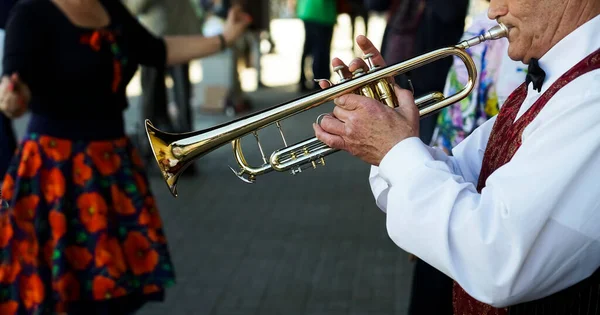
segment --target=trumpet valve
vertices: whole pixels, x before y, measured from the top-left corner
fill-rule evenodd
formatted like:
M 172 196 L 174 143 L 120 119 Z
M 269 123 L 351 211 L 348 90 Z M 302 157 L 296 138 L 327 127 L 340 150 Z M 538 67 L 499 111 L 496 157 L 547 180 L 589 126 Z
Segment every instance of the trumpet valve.
M 369 68 L 369 72 L 371 72 L 380 68 L 378 65 L 375 65 L 372 59 L 374 55 L 373 53 L 370 53 L 363 56 L 363 58 L 366 62 Z
M 342 65 L 341 65 L 333 68 L 333 71 L 338 75 L 340 79 L 339 83 L 342 83 L 348 80 L 349 79 L 345 77 L 343 73 L 344 66 Z
M 364 69 L 360 68 L 359 68 L 352 73 L 353 77 L 353 78 L 357 78 L 360 77 L 365 74 L 365 73 Z

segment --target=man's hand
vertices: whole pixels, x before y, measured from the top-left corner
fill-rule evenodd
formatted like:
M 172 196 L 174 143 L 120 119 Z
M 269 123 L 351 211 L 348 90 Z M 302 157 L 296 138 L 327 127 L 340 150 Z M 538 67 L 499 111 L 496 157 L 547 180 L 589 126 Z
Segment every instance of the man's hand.
M 21 116 L 26 112 L 31 96 L 28 86 L 21 81 L 17 73 L 13 73 L 10 77 L 6 76 L 2 77 L 0 84 L 0 111 L 10 118 L 17 118 Z
M 399 105 L 395 110 L 374 99 L 354 94 L 344 95 L 334 100 L 336 106 L 332 114 L 323 117 L 320 125 L 314 123 L 313 127 L 317 138 L 329 146 L 346 151 L 368 163 L 377 166 L 392 147 L 406 138 L 418 136 L 419 124 L 420 117 L 411 92 L 394 85 Z M 366 37 L 360 35 L 357 39 L 357 43 L 365 54 L 374 53 L 373 62 L 381 66 L 386 66 L 380 53 Z M 340 60 L 336 58 L 332 62 L 332 66 L 344 65 L 343 73 L 347 77 L 358 68 L 369 69 L 363 60 L 356 58 L 347 66 Z M 327 87 L 327 82 L 323 81 L 319 83 L 322 88 Z

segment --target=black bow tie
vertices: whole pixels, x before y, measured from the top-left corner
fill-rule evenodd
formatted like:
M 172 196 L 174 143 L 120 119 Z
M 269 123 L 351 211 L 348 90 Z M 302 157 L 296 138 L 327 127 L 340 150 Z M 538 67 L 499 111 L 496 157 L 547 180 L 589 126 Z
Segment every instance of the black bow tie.
M 528 70 L 526 78 L 526 84 L 529 85 L 529 83 L 533 82 L 533 88 L 539 92 L 541 92 L 541 88 L 543 83 L 545 79 L 546 74 L 543 69 L 539 65 L 537 59 L 531 58 L 528 66 Z

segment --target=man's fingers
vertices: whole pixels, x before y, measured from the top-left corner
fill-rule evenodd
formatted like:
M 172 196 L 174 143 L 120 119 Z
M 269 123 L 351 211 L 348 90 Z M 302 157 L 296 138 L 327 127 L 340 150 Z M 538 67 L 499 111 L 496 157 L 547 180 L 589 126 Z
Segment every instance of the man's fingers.
M 339 120 L 345 123 L 345 122 L 349 121 L 349 117 L 351 113 L 351 112 L 341 107 L 337 106 L 335 106 L 333 110 L 333 116 Z
M 329 146 L 330 147 L 338 149 L 345 149 L 345 142 L 343 138 L 341 136 L 335 135 L 330 134 L 323 130 L 318 124 L 314 123 L 313 124 L 313 128 L 315 132 L 315 136 L 322 142 Z
M 365 73 L 369 71 L 369 68 L 365 61 L 361 58 L 354 58 L 350 63 L 348 67 L 350 72 L 354 72 L 360 68 L 362 68 L 365 72 Z
M 327 115 L 322 118 L 322 119 L 319 126 L 325 131 L 330 134 L 337 135 L 344 135 L 345 133 L 345 125 L 343 122 L 336 118 L 331 115 Z
M 398 102 L 398 106 L 396 109 L 396 111 L 405 117 L 415 119 L 420 119 L 419 115 L 419 111 L 414 101 L 414 96 L 410 90 L 402 89 L 398 85 L 394 85 L 394 91 L 396 95 Z
M 330 81 L 324 80 L 318 80 L 318 85 L 319 85 L 321 89 L 325 89 L 331 86 L 332 85 L 328 82 Z
M 334 58 L 332 61 L 332 66 L 334 70 L 338 67 L 342 70 L 342 74 L 344 78 L 348 79 L 352 78 L 352 73 L 361 67 L 366 73 L 369 69 L 368 66 L 364 60 L 360 58 L 354 58 L 347 66 L 343 61 L 338 58 Z M 340 73 L 336 71 L 336 73 Z
M 331 63 L 334 70 L 335 69 L 338 67 L 340 67 L 342 74 L 344 78 L 348 79 L 352 77 L 351 73 L 348 68 L 348 67 L 341 59 L 337 58 L 333 58 Z M 338 73 L 337 70 L 336 73 Z
M 373 55 L 372 60 L 374 64 L 375 65 L 383 67 L 387 65 L 386 64 L 380 52 L 367 37 L 363 35 L 359 35 L 356 39 L 356 42 L 365 55 L 372 53 Z
M 409 106 L 410 105 L 415 106 L 415 100 L 414 96 L 410 90 L 404 89 L 403 89 L 399 86 L 395 84 L 394 85 L 394 91 L 397 98 L 399 107 Z
M 341 107 L 346 110 L 351 111 L 355 110 L 359 108 L 364 104 L 370 102 L 374 102 L 376 101 L 368 97 L 356 94 L 345 94 L 335 99 L 334 102 L 337 106 Z

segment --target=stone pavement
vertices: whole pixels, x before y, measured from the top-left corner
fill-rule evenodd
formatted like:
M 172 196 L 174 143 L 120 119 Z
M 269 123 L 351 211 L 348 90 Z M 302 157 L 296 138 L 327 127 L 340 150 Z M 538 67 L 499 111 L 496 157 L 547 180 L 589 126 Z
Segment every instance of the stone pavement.
M 406 313 L 412 270 L 406 253 L 396 247 L 386 235 L 384 214 L 375 206 L 367 180 L 369 167 L 343 152 L 330 155 L 324 167 L 294 176 L 283 173 L 272 173 L 259 178 L 253 186 L 243 183 L 230 172 L 228 165 L 235 165 L 230 146 L 226 145 L 197 161 L 199 176 L 182 179 L 179 184 L 179 198 L 173 198 L 160 178 L 152 176 L 151 185 L 157 197 L 177 274 L 177 284 L 168 290 L 165 303 L 147 305 L 139 315 L 187 314 L 258 315 L 299 314 L 322 315 L 354 314 L 385 315 Z M 329 104 L 284 121 L 283 126 L 289 144 L 311 136 L 311 124 L 319 113 L 332 110 Z M 299 97 L 291 87 L 260 90 L 249 94 L 257 110 Z M 282 146 L 276 128 L 269 127 L 260 133 L 266 153 Z M 232 119 L 222 115 L 197 115 L 196 128 L 202 128 Z M 251 161 L 260 161 L 253 137 L 246 137 L 244 143 Z M 126 115 L 128 124 L 133 124 L 138 116 L 136 103 L 134 99 Z M 27 117 L 16 122 L 18 133 L 22 133 Z

